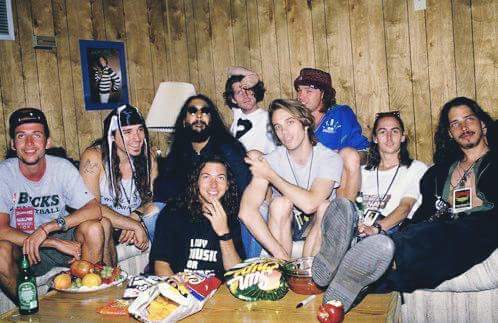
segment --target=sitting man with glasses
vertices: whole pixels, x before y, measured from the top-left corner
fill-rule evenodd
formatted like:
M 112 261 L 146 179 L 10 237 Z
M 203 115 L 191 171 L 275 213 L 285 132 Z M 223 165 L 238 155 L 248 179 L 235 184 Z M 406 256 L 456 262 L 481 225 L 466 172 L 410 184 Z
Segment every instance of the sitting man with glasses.
M 421 197 L 418 183 L 427 169 L 426 165 L 422 162 L 411 158 L 408 149 L 408 140 L 403 122 L 398 111 L 378 113 L 375 119 L 372 132 L 372 138 L 368 154 L 367 164 L 361 167 L 362 183 L 360 193 L 357 202 L 364 215 L 359 231 L 362 236 L 368 236 L 385 231 L 389 233 L 394 232 L 405 218 L 411 217 L 421 202 Z

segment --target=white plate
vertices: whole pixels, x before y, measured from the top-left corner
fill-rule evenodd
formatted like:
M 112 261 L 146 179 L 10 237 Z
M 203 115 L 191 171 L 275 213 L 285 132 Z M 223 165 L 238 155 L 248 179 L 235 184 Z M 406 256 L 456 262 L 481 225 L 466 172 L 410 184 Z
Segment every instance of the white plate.
M 86 293 L 98 291 L 110 288 L 111 287 L 120 284 L 127 279 L 128 275 L 125 271 L 121 270 L 120 277 L 120 278 L 113 282 L 109 284 L 102 284 L 98 286 L 94 287 L 88 287 L 84 286 L 77 288 L 73 288 L 73 287 L 66 289 L 58 289 L 54 287 L 53 279 L 52 278 L 51 284 L 51 288 L 61 292 L 74 293 Z

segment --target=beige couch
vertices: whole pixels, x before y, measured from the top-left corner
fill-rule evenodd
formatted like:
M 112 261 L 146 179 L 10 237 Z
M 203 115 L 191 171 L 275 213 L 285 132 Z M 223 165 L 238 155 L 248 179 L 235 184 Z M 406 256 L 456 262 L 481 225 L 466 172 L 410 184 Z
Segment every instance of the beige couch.
M 135 275 L 141 273 L 144 269 L 148 262 L 149 251 L 143 253 L 133 246 L 125 246 L 121 244 L 117 246 L 118 258 L 118 265 L 130 275 Z M 56 267 L 43 276 L 37 278 L 37 282 L 39 295 L 45 294 L 48 290 L 48 284 L 51 278 L 57 273 L 64 269 L 60 267 Z M 15 306 L 5 294 L 0 291 L 0 313 L 7 311 L 15 307 Z
M 490 257 L 483 262 L 473 267 L 466 272 L 450 280 L 446 281 L 433 290 L 418 290 L 412 293 L 403 293 L 405 303 L 402 306 L 402 322 L 435 322 L 439 323 L 450 322 L 498 322 L 498 248 Z

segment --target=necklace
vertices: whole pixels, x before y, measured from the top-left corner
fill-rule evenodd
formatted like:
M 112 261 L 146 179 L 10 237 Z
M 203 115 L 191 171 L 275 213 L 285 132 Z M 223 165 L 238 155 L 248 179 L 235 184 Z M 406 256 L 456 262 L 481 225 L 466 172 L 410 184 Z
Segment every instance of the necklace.
M 296 175 L 292 166 L 292 165 L 287 149 L 286 151 L 286 156 L 292 173 L 295 181 L 295 184 L 299 187 L 301 187 L 299 183 Z M 307 191 L 309 188 L 309 186 L 311 171 L 313 163 L 314 155 L 314 150 L 312 147 L 312 152 L 310 166 L 309 166 L 307 182 L 306 189 Z
M 400 166 L 400 164 L 398 164 L 394 175 L 386 191 L 382 197 L 381 199 L 379 184 L 379 167 L 376 168 L 376 172 L 377 188 L 377 192 L 379 204 L 379 208 L 384 199 L 387 195 L 391 188 L 398 173 Z
M 131 200 L 133 196 L 133 189 L 134 183 L 133 176 L 130 180 L 130 196 L 128 196 L 128 195 L 122 181 L 120 183 L 122 190 L 128 205 L 127 206 L 130 215 L 132 213 L 131 204 Z
M 461 167 L 461 163 L 459 160 L 456 169 L 462 169 L 463 171 L 463 173 L 460 178 L 456 183 L 455 185 L 452 184 L 450 179 L 450 184 L 453 190 L 457 188 L 463 188 L 468 179 L 469 174 L 471 171 L 473 167 L 480 158 L 476 160 L 465 170 Z

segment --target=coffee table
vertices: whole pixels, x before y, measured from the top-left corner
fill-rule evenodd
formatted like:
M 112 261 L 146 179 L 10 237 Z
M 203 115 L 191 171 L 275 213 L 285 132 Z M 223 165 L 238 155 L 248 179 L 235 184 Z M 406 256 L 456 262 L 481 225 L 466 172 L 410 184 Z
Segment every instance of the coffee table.
M 182 322 L 264 322 L 316 322 L 316 316 L 321 300 L 321 296 L 316 297 L 313 302 L 299 309 L 295 308 L 296 304 L 303 300 L 307 296 L 295 294 L 291 290 L 282 300 L 276 301 L 244 302 L 233 297 L 223 284 L 213 297 L 205 305 L 203 310 L 183 320 Z M 40 309 L 37 314 L 29 316 L 19 316 L 17 308 L 1 315 L 0 320 L 4 321 L 27 322 L 65 322 L 69 321 L 82 322 L 100 322 L 104 321 L 121 322 L 136 322 L 133 318 L 120 316 L 108 316 L 99 314 L 95 311 L 107 302 L 114 299 L 119 298 L 123 295 L 124 285 L 92 293 L 80 294 L 74 294 L 52 291 L 40 298 Z M 399 315 L 399 295 L 395 293 L 381 295 L 369 295 L 354 309 L 347 314 L 345 322 L 396 322 Z

